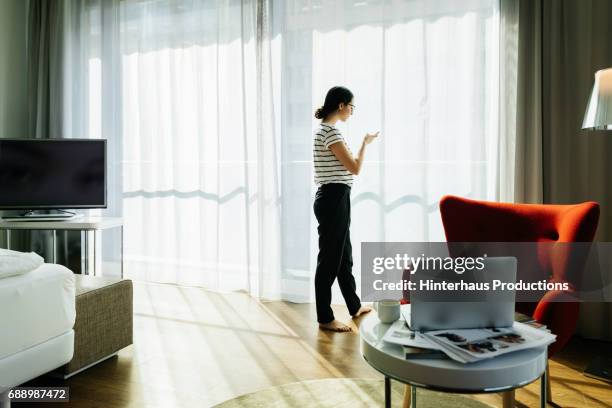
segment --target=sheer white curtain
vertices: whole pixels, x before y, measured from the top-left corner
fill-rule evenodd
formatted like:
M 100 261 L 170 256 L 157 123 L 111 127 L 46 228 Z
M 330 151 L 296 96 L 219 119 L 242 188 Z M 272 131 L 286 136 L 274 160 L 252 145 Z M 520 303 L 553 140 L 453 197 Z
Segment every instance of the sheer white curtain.
M 123 207 L 126 229 L 126 269 L 133 278 L 202 286 L 223 290 L 245 289 L 256 296 L 281 297 L 280 266 L 280 213 L 276 133 L 271 115 L 270 53 L 266 51 L 269 38 L 265 25 L 268 17 L 267 3 L 262 1 L 209 2 L 205 1 L 123 1 L 121 5 L 121 56 L 123 120 Z
M 356 277 L 360 270 L 360 243 L 370 241 L 444 241 L 437 201 L 446 193 L 481 199 L 497 199 L 498 178 L 499 2 L 495 0 L 460 1 L 441 0 L 387 1 L 316 1 L 294 0 L 282 3 L 277 13 L 283 15 L 283 96 L 281 108 L 283 127 L 283 192 L 284 221 L 282 231 L 293 239 L 283 241 L 283 250 L 293 273 L 309 276 L 315 265 L 316 241 L 315 221 L 310 206 L 312 194 L 311 173 L 311 133 L 316 123 L 312 116 L 313 108 L 322 104 L 326 92 L 331 86 L 341 84 L 351 89 L 355 96 L 356 112 L 342 129 L 352 150 L 356 151 L 366 131 L 381 130 L 381 137 L 368 148 L 365 164 L 352 189 L 352 237 Z
M 283 285 L 280 275 L 280 203 L 278 145 L 273 113 L 269 7 L 266 0 L 252 0 L 215 2 L 183 0 L 83 0 L 63 2 L 66 28 L 65 73 L 65 96 L 66 135 L 109 138 L 109 167 L 121 176 L 116 183 L 110 177 L 109 194 L 119 199 L 106 214 L 124 216 L 125 275 L 137 279 L 201 286 L 222 290 L 245 290 L 254 295 L 270 298 L 283 297 Z
M 304 301 L 312 300 L 312 284 L 317 248 L 315 221 L 312 211 L 313 192 L 311 152 L 314 109 L 321 104 L 328 87 L 342 83 L 355 93 L 356 112 L 342 130 L 354 151 L 366 131 L 381 130 L 382 136 L 370 147 L 364 167 L 353 188 L 352 237 L 355 250 L 355 275 L 359 276 L 359 243 L 367 241 L 435 241 L 444 239 L 437 204 L 444 193 L 494 200 L 498 190 L 499 0 L 454 1 L 450 0 L 350 0 L 224 1 L 83 1 L 72 31 L 78 44 L 98 44 L 100 52 L 84 59 L 81 82 L 88 94 L 83 103 L 91 133 L 122 141 L 114 157 L 122 166 L 120 193 L 125 223 L 126 275 L 139 279 L 197 285 L 223 290 L 244 289 L 258 296 Z M 103 106 L 113 105 L 121 126 L 117 131 L 104 132 Z M 106 90 L 119 88 L 119 98 L 109 105 Z

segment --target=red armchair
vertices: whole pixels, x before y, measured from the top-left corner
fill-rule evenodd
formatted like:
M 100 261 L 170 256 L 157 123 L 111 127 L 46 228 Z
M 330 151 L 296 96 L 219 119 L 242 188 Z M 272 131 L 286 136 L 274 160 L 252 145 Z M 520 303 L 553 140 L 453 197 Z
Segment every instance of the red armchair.
M 514 204 L 471 200 L 454 196 L 444 196 L 440 202 L 440 209 L 446 237 L 448 242 L 592 242 L 596 231 L 599 217 L 599 205 L 593 201 L 574 205 Z M 551 302 L 552 298 L 564 294 L 549 292 L 537 304 L 531 303 L 517 304 L 517 310 L 531 316 L 539 322 L 546 325 L 557 337 L 557 341 L 549 347 L 549 356 L 562 349 L 574 332 L 578 316 L 579 304 L 575 302 Z M 549 261 L 545 264 L 550 270 L 551 281 L 569 282 L 573 287 L 579 287 L 580 283 L 576 268 L 569 268 L 558 259 Z

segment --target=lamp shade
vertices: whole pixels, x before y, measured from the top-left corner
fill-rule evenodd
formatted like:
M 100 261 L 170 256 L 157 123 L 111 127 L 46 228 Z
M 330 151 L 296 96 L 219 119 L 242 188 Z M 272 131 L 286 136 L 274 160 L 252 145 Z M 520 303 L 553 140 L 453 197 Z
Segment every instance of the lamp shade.
M 596 71 L 594 85 L 586 111 L 582 127 L 582 129 L 593 130 L 612 130 L 612 68 Z

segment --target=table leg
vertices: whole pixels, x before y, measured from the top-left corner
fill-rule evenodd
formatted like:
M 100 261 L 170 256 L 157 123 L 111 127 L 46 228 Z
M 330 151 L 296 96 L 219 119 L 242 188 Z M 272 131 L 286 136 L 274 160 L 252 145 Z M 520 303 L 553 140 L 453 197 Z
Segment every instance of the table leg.
M 84 242 L 83 246 L 84 246 L 83 250 L 84 254 L 83 253 L 84 264 L 82 273 L 88 276 L 90 272 L 89 267 L 89 233 L 88 229 L 83 231 L 84 237 Z
M 93 237 L 93 271 L 92 275 L 97 277 L 98 273 L 98 269 L 96 253 L 97 253 L 97 236 L 96 238 L 97 232 L 98 231 L 94 230 L 92 231 Z
M 53 263 L 56 264 L 57 262 L 57 243 L 56 230 L 52 230 L 52 253 L 53 251 L 52 257 Z
M 417 394 L 417 389 L 415 385 L 411 386 L 411 408 L 416 408 L 417 404 L 417 398 L 416 400 Z
M 63 255 L 64 265 L 68 265 L 69 264 L 68 247 L 68 230 L 63 230 Z
M 124 236 L 123 225 L 121 225 L 120 230 L 121 237 L 120 238 L 120 253 L 121 273 L 121 279 L 123 279 L 124 275 L 124 264 L 123 266 L 124 258 L 123 260 L 124 254 Z
M 390 378 L 387 376 L 385 376 L 385 408 L 391 408 L 391 389 Z
M 541 377 L 541 381 L 540 402 L 540 406 L 541 408 L 545 408 L 546 407 L 547 399 L 547 372 L 545 369 Z

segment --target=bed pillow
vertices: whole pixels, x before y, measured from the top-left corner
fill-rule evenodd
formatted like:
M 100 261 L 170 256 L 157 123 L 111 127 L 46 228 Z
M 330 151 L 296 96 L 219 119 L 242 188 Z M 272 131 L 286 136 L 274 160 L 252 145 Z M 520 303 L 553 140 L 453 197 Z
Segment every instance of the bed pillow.
M 27 253 L 4 249 L 0 249 L 0 279 L 26 273 L 36 269 L 44 263 L 44 259 L 34 252 Z

